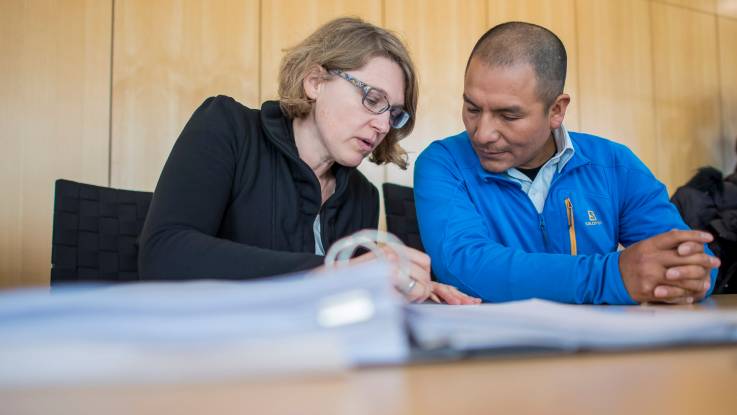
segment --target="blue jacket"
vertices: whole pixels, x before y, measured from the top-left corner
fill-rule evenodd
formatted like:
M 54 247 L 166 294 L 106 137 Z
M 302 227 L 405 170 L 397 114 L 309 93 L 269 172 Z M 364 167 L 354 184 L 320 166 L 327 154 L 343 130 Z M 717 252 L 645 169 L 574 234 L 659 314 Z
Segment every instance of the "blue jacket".
M 502 174 L 491 173 L 483 169 L 470 143 L 467 133 L 463 133 L 432 143 L 419 157 L 415 167 L 414 188 L 418 220 L 423 244 L 432 259 L 432 267 L 439 280 L 486 301 L 506 301 L 537 297 L 561 302 L 582 303 L 634 304 L 620 275 L 618 243 L 626 246 L 673 229 L 688 229 L 676 209 L 669 201 L 665 187 L 629 149 L 622 145 L 591 135 L 569 132 L 576 153 L 554 177 L 542 213 L 538 213 L 529 198 L 517 184 Z M 570 199 L 573 209 L 578 255 L 572 256 L 565 199 Z M 716 277 L 715 269 L 712 273 L 712 288 Z

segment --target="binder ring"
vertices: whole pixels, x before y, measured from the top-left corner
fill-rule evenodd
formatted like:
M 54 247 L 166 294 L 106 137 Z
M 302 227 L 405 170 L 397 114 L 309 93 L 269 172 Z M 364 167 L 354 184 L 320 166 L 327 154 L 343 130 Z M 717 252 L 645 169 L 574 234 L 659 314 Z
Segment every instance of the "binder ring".
M 347 263 L 356 250 L 361 247 L 370 250 L 377 258 L 386 259 L 385 253 L 377 244 L 382 243 L 390 247 L 397 255 L 399 259 L 398 282 L 398 287 L 404 294 L 408 294 L 413 289 L 417 282 L 411 278 L 409 272 L 411 264 L 409 258 L 399 247 L 405 246 L 399 238 L 392 234 L 381 230 L 365 229 L 340 239 L 333 244 L 325 255 L 325 263 L 326 267 L 331 268 L 335 267 L 342 263 Z

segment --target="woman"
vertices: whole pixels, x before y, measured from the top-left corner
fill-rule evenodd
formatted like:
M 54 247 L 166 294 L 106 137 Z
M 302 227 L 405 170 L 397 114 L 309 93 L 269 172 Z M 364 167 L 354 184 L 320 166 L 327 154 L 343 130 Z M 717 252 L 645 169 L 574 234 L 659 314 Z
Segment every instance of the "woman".
M 281 65 L 279 77 L 280 102 L 266 101 L 259 110 L 250 109 L 225 96 L 210 98 L 197 109 L 179 137 L 167 161 L 156 188 L 140 240 L 139 269 L 142 279 L 177 279 L 210 278 L 249 279 L 311 269 L 322 265 L 324 252 L 336 240 L 362 229 L 378 227 L 378 190 L 355 168 L 366 156 L 378 164 L 392 162 L 405 169 L 405 154 L 397 142 L 412 130 L 417 99 L 417 84 L 414 69 L 405 47 L 393 34 L 357 19 L 341 18 L 328 23 L 286 53 Z M 413 263 L 411 277 L 417 282 L 402 288 L 409 301 L 424 301 L 434 291 L 449 303 L 470 303 L 475 301 L 451 287 L 429 282 L 430 260 L 424 253 L 407 249 Z M 369 253 L 353 261 L 370 259 Z

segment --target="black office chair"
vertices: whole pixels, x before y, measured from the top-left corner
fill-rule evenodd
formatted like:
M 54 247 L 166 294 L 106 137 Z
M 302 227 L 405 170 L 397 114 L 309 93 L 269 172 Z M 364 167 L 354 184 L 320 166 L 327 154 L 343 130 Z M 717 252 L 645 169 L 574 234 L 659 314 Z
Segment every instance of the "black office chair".
M 51 284 L 82 282 L 119 282 L 138 281 L 137 262 L 138 247 L 137 240 L 143 225 L 153 193 L 115 189 L 80 183 L 60 179 L 56 181 L 53 222 Z
M 421 241 L 416 214 L 413 189 L 410 187 L 389 183 L 383 183 L 382 187 L 384 196 L 385 207 L 387 226 L 387 230 L 395 235 L 408 246 L 425 252 Z

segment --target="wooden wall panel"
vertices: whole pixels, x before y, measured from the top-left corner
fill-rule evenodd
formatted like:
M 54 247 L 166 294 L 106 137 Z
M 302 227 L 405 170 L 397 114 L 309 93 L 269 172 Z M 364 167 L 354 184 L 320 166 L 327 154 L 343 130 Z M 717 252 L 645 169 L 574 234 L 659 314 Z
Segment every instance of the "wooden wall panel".
M 565 126 L 571 130 L 580 130 L 579 116 L 578 53 L 576 30 L 576 10 L 574 0 L 519 0 L 510 2 L 505 0 L 489 0 L 488 15 L 488 28 L 507 21 L 525 21 L 543 26 L 554 32 L 563 42 L 567 52 L 568 58 L 567 77 L 564 91 L 572 97 L 565 119 Z
M 263 59 L 261 61 L 261 101 L 279 98 L 277 92 L 279 67 L 284 49 L 294 46 L 329 20 L 345 16 L 358 17 L 374 24 L 381 25 L 382 21 L 382 0 L 275 0 L 263 2 L 261 21 L 262 29 L 261 46 Z M 379 189 L 385 180 L 386 175 L 384 166 L 379 166 L 365 160 L 359 168 Z
M 114 43 L 113 50 L 112 172 L 111 186 L 141 190 L 153 190 L 164 163 L 179 133 L 195 109 L 207 97 L 220 94 L 229 95 L 246 105 L 259 105 L 259 0 L 162 0 L 153 2 L 146 0 L 115 1 Z
M 722 16 L 737 18 L 737 0 L 717 0 L 717 12 Z
M 736 161 L 735 146 L 737 142 L 737 47 L 737 20 L 720 17 L 718 21 L 721 90 L 722 120 L 722 145 L 724 157 L 722 166 L 725 173 L 735 170 Z
M 334 18 L 348 16 L 361 18 L 374 24 L 381 25 L 382 21 L 382 5 L 381 0 L 276 0 L 263 2 L 263 7 L 261 19 L 262 30 L 261 45 L 263 56 L 261 63 L 261 101 L 277 98 L 277 81 L 279 67 L 284 49 L 295 45 L 317 29 L 321 25 Z
M 412 134 L 401 142 L 410 155 L 410 167 L 405 172 L 391 164 L 387 169 L 387 181 L 412 186 L 414 162 L 421 151 L 433 141 L 459 132 L 464 129 L 461 117 L 463 85 L 465 66 L 469 55 L 476 41 L 487 29 L 485 14 L 486 7 L 483 1 L 446 1 L 436 0 L 430 1 L 417 0 L 402 2 L 394 5 L 391 13 L 386 14 L 386 26 L 401 33 L 405 38 L 417 68 L 420 84 L 420 98 L 418 106 L 417 123 Z
M 47 284 L 49 280 L 54 183 L 58 177 L 106 186 L 108 178 L 110 50 L 111 1 L 91 0 L 44 1 L 4 2 L 0 6 L 0 59 L 3 63 L 0 67 L 0 147 L 0 186 L 5 193 L 0 209 L 0 287 Z
M 689 179 L 698 167 L 705 165 L 721 166 L 722 162 L 718 66 L 716 16 L 673 6 L 652 2 L 651 8 L 653 46 L 656 125 L 658 148 L 658 176 L 668 187 L 670 193 Z
M 677 6 L 697 11 L 709 13 L 715 13 L 717 9 L 717 0 L 654 0 L 654 2 L 658 2 L 663 4 Z
M 579 106 L 582 131 L 599 135 L 627 145 L 644 161 L 653 172 L 657 174 L 657 152 L 655 136 L 655 121 L 652 72 L 649 3 L 644 0 L 601 0 L 594 2 L 587 0 L 577 0 L 578 42 L 579 59 L 581 70 L 579 74 Z
M 258 106 L 262 100 L 275 97 L 278 66 L 284 48 L 295 44 L 324 22 L 337 16 L 354 15 L 396 31 L 406 40 L 417 65 L 421 86 L 417 130 L 403 143 L 414 159 L 430 141 L 462 130 L 460 97 L 465 62 L 476 39 L 494 24 L 512 19 L 542 24 L 560 35 L 570 53 L 567 89 L 573 99 L 565 124 L 570 128 L 598 133 L 629 145 L 673 191 L 700 166 L 708 163 L 730 171 L 735 165 L 734 139 L 737 134 L 737 18 L 737 0 L 517 0 L 426 1 L 348 0 L 156 0 L 118 0 L 91 0 L 18 0 L 0 2 L 0 184 L 6 192 L 0 212 L 0 288 L 48 282 L 54 180 L 60 177 L 90 183 L 151 191 L 173 143 L 189 116 L 207 95 L 229 94 L 247 105 Z M 412 185 L 412 172 L 364 164 L 360 168 L 377 186 L 386 180 Z

